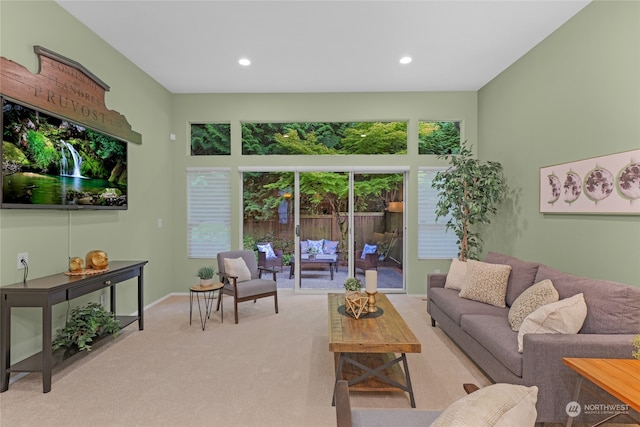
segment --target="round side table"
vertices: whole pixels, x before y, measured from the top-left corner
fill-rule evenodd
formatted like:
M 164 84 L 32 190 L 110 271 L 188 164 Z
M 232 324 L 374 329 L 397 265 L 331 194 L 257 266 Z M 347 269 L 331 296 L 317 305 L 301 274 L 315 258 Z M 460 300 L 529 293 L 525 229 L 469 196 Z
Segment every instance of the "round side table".
M 204 286 L 198 284 L 190 287 L 190 326 L 192 323 L 193 301 L 195 296 L 197 300 L 201 323 L 203 332 L 205 329 L 207 319 L 209 319 L 214 303 L 214 292 L 223 288 L 222 282 L 210 285 Z M 218 297 L 220 300 L 220 314 L 221 324 L 223 321 L 223 302 L 221 298 L 221 292 L 219 292 Z M 200 295 L 202 294 L 205 306 L 205 310 L 204 317 L 201 308 Z

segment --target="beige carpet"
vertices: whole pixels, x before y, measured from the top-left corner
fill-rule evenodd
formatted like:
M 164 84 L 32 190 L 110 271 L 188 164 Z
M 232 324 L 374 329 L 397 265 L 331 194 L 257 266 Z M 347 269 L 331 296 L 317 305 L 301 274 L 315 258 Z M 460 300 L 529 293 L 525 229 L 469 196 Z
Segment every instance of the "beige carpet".
M 94 348 L 92 352 L 55 371 L 51 393 L 42 394 L 41 374 L 30 374 L 13 382 L 7 392 L 0 394 L 0 423 L 2 427 L 27 426 L 335 426 L 335 413 L 331 403 L 334 380 L 333 354 L 328 351 L 327 295 L 297 295 L 280 293 L 280 313 L 275 315 L 272 298 L 239 304 L 240 324 L 234 325 L 232 299 L 225 296 L 225 322 L 221 324 L 215 311 L 203 332 L 200 326 L 197 310 L 189 326 L 189 296 L 171 296 L 145 312 L 145 330 L 140 333 L 135 325 L 130 326 L 118 337 Z M 470 382 L 483 386 L 490 383 L 486 378 L 438 328 L 432 328 L 422 299 L 415 296 L 389 295 L 390 299 L 422 343 L 422 353 L 407 355 L 418 409 L 440 410 L 464 394 L 462 383 Z M 353 394 L 353 406 L 410 408 L 406 392 L 372 394 Z

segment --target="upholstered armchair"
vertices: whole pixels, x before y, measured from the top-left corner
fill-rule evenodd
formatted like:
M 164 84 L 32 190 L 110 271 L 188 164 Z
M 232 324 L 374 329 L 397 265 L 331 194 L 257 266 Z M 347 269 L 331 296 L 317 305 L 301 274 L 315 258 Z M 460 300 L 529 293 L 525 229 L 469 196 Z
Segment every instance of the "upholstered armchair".
M 254 251 L 248 250 L 241 250 L 239 251 L 221 252 L 217 254 L 218 272 L 220 279 L 224 286 L 221 291 L 217 305 L 219 311 L 222 294 L 231 295 L 234 299 L 235 323 L 238 324 L 238 303 L 253 300 L 255 304 L 257 299 L 274 296 L 275 312 L 278 313 L 277 287 L 276 280 L 276 270 L 258 267 Z M 265 272 L 265 278 L 261 277 Z
M 283 265 L 283 251 L 280 249 L 273 249 L 271 242 L 257 242 L 258 252 L 258 267 L 272 268 L 274 269 L 279 268 L 280 271 L 282 271 Z M 271 249 L 271 253 L 269 253 L 269 249 Z

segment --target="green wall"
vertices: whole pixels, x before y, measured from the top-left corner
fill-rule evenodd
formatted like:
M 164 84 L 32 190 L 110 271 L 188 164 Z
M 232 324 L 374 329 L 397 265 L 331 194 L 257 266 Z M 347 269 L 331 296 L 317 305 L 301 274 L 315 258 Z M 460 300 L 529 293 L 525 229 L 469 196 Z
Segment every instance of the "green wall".
M 22 270 L 16 270 L 16 257 L 19 252 L 29 252 L 29 278 L 35 278 L 66 271 L 69 256 L 84 256 L 89 250 L 101 249 L 106 251 L 111 260 L 124 259 L 141 259 L 150 260 L 145 272 L 145 303 L 149 304 L 173 291 L 172 269 L 173 249 L 171 232 L 173 218 L 172 177 L 174 172 L 171 145 L 169 139 L 172 104 L 172 95 L 52 1 L 4 1 L 0 1 L 0 55 L 24 66 L 34 73 L 38 71 L 37 57 L 33 51 L 33 45 L 40 45 L 80 63 L 111 87 L 105 98 L 107 107 L 124 115 L 134 130 L 142 134 L 143 145 L 128 144 L 129 207 L 128 211 L 93 211 L 69 212 L 50 210 L 0 210 L 0 286 L 22 281 Z M 19 360 L 40 349 L 40 315 L 37 309 L 15 309 L 12 324 L 12 360 Z M 122 313 L 135 312 L 137 299 L 135 280 L 118 286 L 118 306 Z M 56 326 L 61 326 L 66 314 L 66 304 L 58 304 L 54 311 Z M 163 218 L 164 228 L 157 228 L 157 218 Z M 97 302 L 100 296 L 97 292 L 88 298 Z
M 640 216 L 588 215 L 545 215 L 538 213 L 539 167 L 640 149 L 640 2 L 614 1 L 598 1 L 591 4 L 540 44 L 479 91 L 479 156 L 503 162 L 513 193 L 506 210 L 492 228 L 486 247 L 505 252 L 527 260 L 536 260 L 570 273 L 640 285 Z
M 32 45 L 40 45 L 79 62 L 112 87 L 106 98 L 108 107 L 125 115 L 135 131 L 143 135 L 143 145 L 129 144 L 130 209 L 122 212 L 79 212 L 0 210 L 0 286 L 20 281 L 22 272 L 15 269 L 17 252 L 29 252 L 31 278 L 64 271 L 69 256 L 82 256 L 91 249 L 104 249 L 112 259 L 149 259 L 145 274 L 145 304 L 149 304 L 173 292 L 184 292 L 203 260 L 187 260 L 185 169 L 190 166 L 229 166 L 236 173 L 239 167 L 261 166 L 286 167 L 367 165 L 408 167 L 410 172 L 407 205 L 407 280 L 409 293 L 425 294 L 425 275 L 437 269 L 447 271 L 448 261 L 416 261 L 417 245 L 412 236 L 416 227 L 416 171 L 419 166 L 441 164 L 431 156 L 417 156 L 417 121 L 422 120 L 463 120 L 463 137 L 477 148 L 481 158 L 503 162 L 513 194 L 487 235 L 485 249 L 505 252 L 529 260 L 537 260 L 568 272 L 640 285 L 640 216 L 541 215 L 538 211 L 538 175 L 539 167 L 640 148 L 640 4 L 636 2 L 595 2 L 478 92 L 454 93 L 249 94 L 218 94 L 172 95 L 52 1 L 0 1 L 0 54 L 37 72 L 37 58 Z M 409 155 L 368 158 L 357 156 L 323 158 L 299 156 L 264 159 L 240 157 L 240 121 L 311 121 L 409 120 Z M 234 154 L 225 158 L 189 156 L 189 122 L 218 121 L 231 122 Z M 20 359 L 40 349 L 39 314 L 28 308 L 13 313 L 12 359 Z M 239 175 L 233 174 L 233 245 L 240 246 Z M 117 301 L 122 310 L 135 311 L 135 290 L 125 285 Z M 66 310 L 63 303 L 54 311 L 58 325 L 62 324 Z M 176 133 L 176 141 L 169 141 L 169 133 Z M 157 227 L 160 217 L 165 226 Z

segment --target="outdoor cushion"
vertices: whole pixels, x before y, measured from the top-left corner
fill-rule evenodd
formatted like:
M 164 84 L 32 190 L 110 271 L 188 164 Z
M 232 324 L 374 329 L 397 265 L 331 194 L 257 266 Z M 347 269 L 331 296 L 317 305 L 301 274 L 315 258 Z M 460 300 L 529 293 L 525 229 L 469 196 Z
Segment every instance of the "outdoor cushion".
M 364 260 L 366 259 L 366 255 L 369 254 L 375 254 L 377 250 L 377 245 L 373 245 L 365 244 L 363 249 L 362 252 L 361 259 Z
M 445 285 L 444 287 L 448 289 L 452 289 L 460 291 L 464 284 L 465 278 L 467 271 L 467 265 L 465 261 L 461 261 L 457 258 L 453 258 L 451 265 L 446 277 Z
M 324 246 L 323 253 L 326 254 L 332 255 L 337 253 L 336 252 L 338 247 L 338 241 L 332 241 L 324 239 Z
M 315 249 L 315 254 L 319 254 L 323 253 L 323 245 L 324 241 L 322 240 L 307 240 L 308 246 L 308 252 L 309 252 L 313 249 Z
M 509 310 L 508 319 L 513 331 L 518 331 L 523 321 L 527 316 L 540 307 L 546 304 L 558 301 L 559 295 L 549 278 L 535 284 L 524 291 L 514 302 Z
M 508 280 L 511 269 L 510 265 L 492 264 L 469 259 L 467 262 L 467 273 L 465 277 L 465 282 L 459 295 L 460 297 L 482 302 L 500 307 L 505 307 L 505 298 Z
M 270 242 L 269 243 L 263 244 L 259 244 L 257 245 L 258 251 L 263 252 L 266 254 L 266 259 L 275 259 L 277 258 L 273 249 Z
M 535 283 L 537 283 L 536 276 L 540 263 L 523 261 L 517 258 L 496 252 L 488 252 L 484 262 L 496 264 L 505 264 L 511 266 L 511 272 L 509 277 L 507 291 L 505 299 L 508 306 L 511 306 L 519 295 L 526 289 Z
M 585 303 L 583 294 L 581 293 L 571 297 L 552 303 L 544 305 L 526 317 L 523 322 L 518 333 L 518 350 L 521 354 L 523 350 L 523 336 L 530 333 L 573 334 L 577 334 L 580 330 L 587 314 L 587 307 Z
M 304 240 L 306 241 L 300 241 L 300 246 L 302 255 L 303 254 L 307 254 L 309 248 L 308 241 Z

